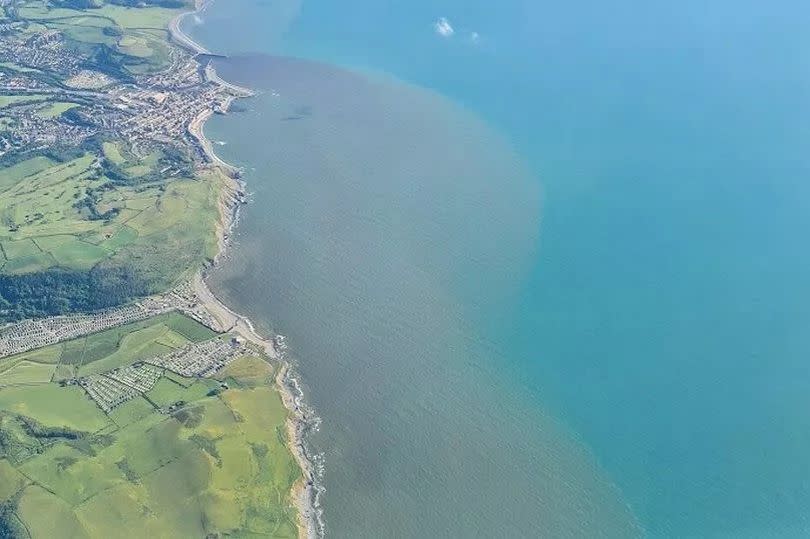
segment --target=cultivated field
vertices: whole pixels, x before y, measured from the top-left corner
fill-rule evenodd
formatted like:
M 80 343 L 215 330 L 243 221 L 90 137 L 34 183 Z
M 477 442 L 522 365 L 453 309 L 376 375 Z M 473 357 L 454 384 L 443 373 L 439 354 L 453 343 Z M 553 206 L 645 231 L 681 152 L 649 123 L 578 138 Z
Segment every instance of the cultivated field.
M 156 346 L 169 348 L 220 336 L 181 314 L 169 314 L 0 361 L 0 446 L 0 521 L 6 529 L 23 531 L 34 537 L 110 537 L 136 530 L 143 537 L 297 536 L 296 514 L 288 494 L 301 473 L 284 442 L 287 413 L 272 383 L 274 368 L 258 355 L 247 354 L 231 362 L 216 378 L 192 379 L 174 375 L 162 377 L 153 389 L 105 414 L 79 386 L 43 382 L 40 373 L 22 381 L 9 375 L 27 365 L 52 371 L 59 365 L 100 370 L 132 364 Z

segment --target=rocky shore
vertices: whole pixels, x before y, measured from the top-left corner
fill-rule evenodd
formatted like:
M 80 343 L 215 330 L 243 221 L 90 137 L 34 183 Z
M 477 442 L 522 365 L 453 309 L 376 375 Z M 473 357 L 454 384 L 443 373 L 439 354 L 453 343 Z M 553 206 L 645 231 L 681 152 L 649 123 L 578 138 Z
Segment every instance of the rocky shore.
M 310 456 L 304 441 L 305 433 L 317 425 L 317 418 L 303 403 L 303 395 L 290 365 L 285 356 L 282 341 L 268 339 L 258 333 L 249 319 L 233 311 L 211 292 L 205 281 L 207 272 L 221 262 L 234 228 L 238 220 L 238 212 L 245 199 L 244 183 L 240 179 L 239 169 L 219 158 L 204 133 L 204 124 L 214 113 L 209 110 L 197 117 L 189 126 L 189 132 L 196 138 L 209 161 L 223 173 L 223 183 L 218 204 L 220 216 L 217 228 L 218 252 L 211 265 L 194 276 L 191 283 L 198 297 L 209 314 L 219 320 L 223 327 L 239 335 L 249 342 L 263 349 L 268 356 L 280 364 L 276 384 L 285 406 L 290 413 L 287 423 L 287 436 L 289 447 L 302 471 L 302 477 L 292 490 L 291 498 L 298 511 L 299 537 L 307 539 L 315 539 L 322 536 L 324 531 L 318 500 L 322 489 L 318 484 L 319 472 Z M 171 23 L 169 29 L 173 42 L 198 54 L 211 54 L 192 39 L 179 28 L 184 17 L 202 10 L 206 6 L 204 1 L 196 0 L 196 10 L 179 15 Z M 254 94 L 251 90 L 234 85 L 220 78 L 209 63 L 205 68 L 206 79 L 230 89 L 239 97 L 247 97 Z M 226 111 L 236 97 L 227 100 L 222 112 Z

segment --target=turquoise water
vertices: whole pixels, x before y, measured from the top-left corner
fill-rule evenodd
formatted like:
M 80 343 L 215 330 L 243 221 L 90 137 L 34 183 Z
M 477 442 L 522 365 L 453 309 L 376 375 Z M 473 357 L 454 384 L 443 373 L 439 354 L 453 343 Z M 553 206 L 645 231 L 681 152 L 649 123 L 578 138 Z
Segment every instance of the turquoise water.
M 810 369 L 810 272 L 803 239 L 810 220 L 807 51 L 810 8 L 797 2 L 634 3 L 581 1 L 557 5 L 512 1 L 490 4 L 453 1 L 401 3 L 237 0 L 212 6 L 193 32 L 216 51 L 303 56 L 326 64 L 252 56 L 221 66 L 222 72 L 267 90 L 245 113 L 214 121 L 207 131 L 225 142 L 221 155 L 246 166 L 256 202 L 246 210 L 231 262 L 217 277 L 217 287 L 239 307 L 290 336 L 310 397 L 325 421 L 314 443 L 326 454 L 327 471 L 324 507 L 329 531 L 337 536 L 424 535 L 627 536 L 637 524 L 653 536 L 806 536 L 810 531 Z M 441 16 L 454 28 L 452 36 L 439 36 L 434 26 Z

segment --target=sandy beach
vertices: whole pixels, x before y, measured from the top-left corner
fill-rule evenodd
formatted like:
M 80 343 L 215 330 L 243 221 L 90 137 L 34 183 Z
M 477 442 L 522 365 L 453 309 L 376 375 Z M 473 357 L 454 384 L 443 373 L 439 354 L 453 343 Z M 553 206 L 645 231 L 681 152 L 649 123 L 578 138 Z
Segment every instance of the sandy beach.
M 218 157 L 213 150 L 213 146 L 210 140 L 205 136 L 203 128 L 205 123 L 214 113 L 212 110 L 206 110 L 199 115 L 189 124 L 188 129 L 189 133 L 197 140 L 201 148 L 208 159 L 217 166 L 228 176 L 235 179 L 239 174 L 239 169 Z M 229 106 L 233 99 L 229 99 L 225 106 Z
M 185 34 L 180 27 L 182 20 L 187 16 L 200 12 L 205 6 L 205 0 L 195 0 L 195 10 L 182 13 L 177 16 L 170 22 L 169 27 L 170 36 L 177 44 L 186 48 L 195 53 L 202 54 L 210 54 L 208 50 Z
M 314 539 L 323 535 L 318 499 L 319 490 L 316 485 L 317 473 L 304 444 L 303 435 L 310 426 L 311 418 L 302 402 L 302 394 L 281 349 L 274 341 L 259 334 L 250 320 L 227 307 L 210 289 L 205 282 L 206 270 L 202 270 L 193 277 L 192 284 L 199 299 L 206 309 L 227 331 L 235 333 L 260 348 L 271 358 L 281 364 L 275 380 L 285 406 L 289 411 L 286 430 L 289 447 L 302 471 L 302 476 L 291 491 L 291 500 L 298 511 L 299 537 L 303 539 Z M 210 268 L 221 262 L 237 218 L 245 186 L 238 179 L 240 170 L 217 156 L 210 141 L 204 134 L 204 123 L 215 113 L 209 109 L 193 120 L 188 129 L 197 140 L 209 161 L 222 172 L 223 182 L 218 203 L 219 215 L 217 230 L 218 252 Z M 196 0 L 196 10 L 180 14 L 172 20 L 169 28 L 172 39 L 179 45 L 199 54 L 211 53 L 192 39 L 179 28 L 184 17 L 198 12 L 206 6 L 204 0 Z M 206 79 L 229 89 L 240 97 L 248 97 L 254 94 L 251 90 L 229 83 L 218 76 L 212 65 L 208 64 L 205 69 Z M 227 112 L 236 95 L 223 104 L 223 112 Z

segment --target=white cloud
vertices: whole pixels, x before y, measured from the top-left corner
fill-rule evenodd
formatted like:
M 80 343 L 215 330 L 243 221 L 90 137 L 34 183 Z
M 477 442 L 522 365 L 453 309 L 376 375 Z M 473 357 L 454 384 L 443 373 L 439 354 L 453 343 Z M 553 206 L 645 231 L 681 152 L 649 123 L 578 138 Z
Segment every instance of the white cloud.
M 472 33 L 471 31 L 469 38 L 471 42 L 476 43 L 480 40 L 480 34 L 477 32 L 473 31 Z
M 434 28 L 437 34 L 443 37 L 447 38 L 452 37 L 455 31 L 450 23 L 446 17 L 440 17 L 434 24 Z

